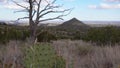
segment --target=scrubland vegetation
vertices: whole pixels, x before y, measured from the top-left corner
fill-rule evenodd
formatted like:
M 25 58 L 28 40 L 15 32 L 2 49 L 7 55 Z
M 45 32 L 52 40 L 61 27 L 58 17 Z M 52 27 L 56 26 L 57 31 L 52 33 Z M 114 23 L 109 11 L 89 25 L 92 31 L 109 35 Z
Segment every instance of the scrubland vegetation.
M 7 10 L 11 12 L 13 9 L 18 10 L 13 13 L 20 12 L 26 14 L 24 18 L 24 16 L 24 15 L 19 15 L 23 17 L 21 18 L 20 19 L 18 14 L 18 20 L 12 22 L 12 18 L 13 20 L 17 17 L 15 16 L 14 18 L 14 16 L 8 19 L 9 21 L 4 22 L 4 21 L 0 22 L 0 68 L 120 68 L 120 27 L 113 26 L 99 27 L 92 27 L 79 20 L 75 18 L 74 18 L 63 23 L 55 26 L 49 26 L 49 24 L 43 24 L 41 23 L 48 22 L 52 22 L 51 20 L 55 21 L 59 20 L 63 20 L 63 17 L 69 15 L 74 8 L 76 6 L 77 6 L 77 0 L 75 5 L 73 8 L 69 5 L 66 3 L 70 1 L 66 1 L 65 6 L 67 6 L 63 8 L 64 1 L 50 0 L 24 0 L 22 1 L 18 0 L 12 1 L 14 0 L 0 0 L 1 6 L 3 10 L 3 12 L 1 12 L 4 18 L 5 13 L 2 13 Z M 110 6 L 108 2 L 107 8 L 114 9 L 115 7 L 115 9 L 120 6 L 120 4 L 118 5 L 117 6 L 111 3 L 111 5 Z M 89 8 L 104 8 L 104 6 L 106 10 L 106 4 L 102 6 L 89 6 Z M 94 14 L 94 16 L 90 19 L 88 15 L 83 18 L 84 19 L 89 20 L 93 20 L 94 18 L 95 16 L 99 16 Z M 103 17 L 104 19 L 103 19 L 102 16 L 98 17 L 94 19 L 99 20 L 98 18 L 101 20 L 109 20 L 105 17 Z M 24 24 L 28 23 L 30 25 L 24 26 L 19 26 L 22 22 Z M 111 17 L 111 21 L 115 19 L 113 18 L 115 17 Z M 13 15 L 10 14 L 10 16 L 6 15 L 9 17 Z M 111 0 L 109 0 L 113 2 L 115 1 Z M 114 0 L 116 1 L 120 1 L 120 0 Z M 72 8 L 67 8 L 69 6 Z M 117 20 L 117 16 L 116 18 L 115 20 Z M 105 3 L 107 3 L 107 0 L 106 1 Z M 84 6 L 87 5 L 86 3 Z M 74 16 L 74 12 L 73 15 L 71 16 Z M 94 2 L 97 3 L 99 2 Z M 15 7 L 18 6 L 17 8 Z M 20 20 L 23 19 L 25 20 Z
M 56 40 L 58 41 L 54 41 L 51 43 L 38 43 L 32 46 L 30 46 L 30 44 L 25 43 L 18 41 L 11 41 L 6 45 L 2 45 L 1 43 L 0 56 L 0 68 L 40 68 L 38 67 L 47 68 L 119 68 L 120 66 L 120 47 L 119 45 L 109 46 L 111 45 L 102 46 L 92 45 L 92 43 L 85 42 L 80 40 Z
M 10 41 L 7 45 L 6 43 L 6 47 L 5 45 L 1 45 L 2 49 L 0 51 L 0 68 L 64 68 L 66 67 L 66 63 L 65 59 L 60 56 L 57 55 L 54 49 L 51 45 L 50 43 L 41 43 L 33 45 L 32 46 L 29 44 L 18 41 Z
M 119 55 L 120 50 L 120 48 L 119 50 L 120 46 L 118 45 L 111 46 L 107 46 L 107 45 L 103 47 L 102 45 L 101 47 L 96 45 L 97 46 L 93 46 L 91 43 L 87 43 L 79 40 L 78 42 L 78 40 L 74 41 L 68 40 L 58 40 L 60 41 L 55 41 L 53 44 L 54 47 L 55 45 L 55 48 L 59 54 L 59 55 L 63 56 L 66 60 L 68 67 L 69 68 L 69 65 L 70 67 L 72 63 L 73 68 L 120 68 L 120 53 Z
M 83 36 L 83 40 L 88 41 L 90 41 L 96 43 L 98 45 L 110 44 L 114 44 L 113 45 L 120 42 L 120 28 L 118 27 L 110 26 L 106 26 L 108 27 L 95 28 L 97 29 L 93 28 L 89 30 L 88 31 L 85 36 L 84 38 Z
M 104 27 L 98 27 L 86 29 L 83 30 L 85 31 L 80 31 L 80 28 L 79 31 L 75 29 L 74 30 L 64 29 L 64 26 L 63 28 L 53 27 L 39 28 L 37 32 L 39 32 L 39 35 L 37 37 L 37 41 L 40 42 L 50 42 L 52 40 L 66 39 L 77 40 L 82 40 L 93 43 L 99 45 L 104 45 L 108 44 L 110 45 L 119 44 L 120 40 L 120 27 L 111 26 L 108 26 Z M 25 27 L 23 28 L 24 27 L 20 28 L 22 27 L 17 28 L 19 27 L 13 27 L 9 26 L 9 27 L 4 26 L 0 28 L 0 43 L 6 43 L 10 41 L 8 40 L 18 40 L 25 41 L 27 37 L 28 38 L 30 35 L 30 33 L 27 26 L 25 29 Z
M 7 26 L 4 26 L 0 27 L 0 68 L 120 68 L 120 43 L 119 45 L 120 39 L 120 28 L 118 27 L 111 26 L 94 28 L 90 28 L 84 31 L 73 30 L 69 30 L 62 28 L 50 27 L 37 29 L 39 30 L 37 31 L 41 33 L 37 36 L 38 41 L 37 43 L 33 45 L 29 43 L 27 39 L 25 39 L 29 37 L 29 34 L 28 27 L 20 28 L 22 27 Z

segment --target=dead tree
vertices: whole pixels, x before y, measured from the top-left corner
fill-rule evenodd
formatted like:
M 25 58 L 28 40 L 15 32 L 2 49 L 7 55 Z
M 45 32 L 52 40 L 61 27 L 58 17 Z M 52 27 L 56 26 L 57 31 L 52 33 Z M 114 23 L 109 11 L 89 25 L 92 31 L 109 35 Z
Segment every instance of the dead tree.
M 24 6 L 19 3 L 15 1 L 13 1 L 15 4 L 23 8 L 25 10 L 21 10 L 27 12 L 29 14 L 28 17 L 19 18 L 18 20 L 23 19 L 29 19 L 30 34 L 30 38 L 31 42 L 33 42 L 34 44 L 37 35 L 39 34 L 37 32 L 38 24 L 45 21 L 59 19 L 63 20 L 63 18 L 61 17 L 68 15 L 71 11 L 71 9 L 65 9 L 61 10 L 59 9 L 63 6 L 62 5 L 58 5 L 54 4 L 56 3 L 56 0 L 48 0 L 50 1 L 46 0 L 24 0 L 24 3 L 25 1 L 27 5 L 28 3 L 28 6 Z M 52 15 L 49 19 L 48 17 L 45 18 L 46 15 L 50 15 L 48 14 L 57 14 L 57 16 L 56 17 L 52 17 Z M 42 4 L 45 3 L 44 5 Z

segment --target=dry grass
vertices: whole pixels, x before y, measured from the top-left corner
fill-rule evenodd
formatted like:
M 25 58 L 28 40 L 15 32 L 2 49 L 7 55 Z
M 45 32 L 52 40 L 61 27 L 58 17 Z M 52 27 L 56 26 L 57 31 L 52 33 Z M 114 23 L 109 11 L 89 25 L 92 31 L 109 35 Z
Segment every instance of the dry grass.
M 3 50 L 0 50 L 1 54 L 0 53 L 1 57 L 0 56 L 1 60 L 1 66 L 0 64 L 1 67 L 0 68 L 2 67 L 3 68 L 22 68 L 21 65 L 21 59 L 22 53 L 20 49 L 20 45 L 21 45 L 19 41 L 10 41 L 9 43 L 3 46 L 2 47 L 1 49 Z
M 73 68 L 120 68 L 120 46 L 117 45 L 112 47 L 110 46 L 100 47 L 96 46 L 92 46 L 92 44 L 81 41 L 77 41 L 65 40 L 61 40 L 57 41 L 54 41 L 53 44 L 54 48 L 55 46 L 55 50 L 56 50 L 58 55 L 62 56 L 66 59 L 67 63 L 66 68 L 70 68 L 70 66 L 73 66 Z M 70 64 L 74 63 L 73 64 L 73 65 Z
M 111 46 L 99 47 L 101 46 L 94 46 L 90 43 L 84 42 L 80 40 L 73 41 L 69 40 L 60 40 L 56 41 L 52 41 L 54 42 L 50 44 L 54 47 L 54 50 L 55 48 L 57 54 L 59 55 L 57 56 L 61 56 L 67 61 L 66 65 L 66 68 L 120 68 L 120 47 L 119 45 Z M 22 54 L 20 49 L 21 45 L 24 45 L 20 43 L 22 42 L 14 41 L 12 41 L 10 42 L 7 45 L 3 46 L 5 45 L 0 46 L 3 48 L 0 48 L 0 68 L 2 68 L 3 65 L 6 64 L 9 66 L 10 65 L 14 66 L 12 65 L 16 64 L 17 66 L 13 68 L 21 68 L 21 65 L 19 64 L 22 64 L 21 58 L 20 60 Z M 9 68 L 11 67 L 7 67 L 5 68 Z M 27 45 L 26 43 L 23 44 Z

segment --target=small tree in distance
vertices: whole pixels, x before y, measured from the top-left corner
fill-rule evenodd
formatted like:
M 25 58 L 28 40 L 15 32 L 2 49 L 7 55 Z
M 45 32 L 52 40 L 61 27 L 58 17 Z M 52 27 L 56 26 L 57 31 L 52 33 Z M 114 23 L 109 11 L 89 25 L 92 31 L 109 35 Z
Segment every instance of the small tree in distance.
M 39 33 L 37 33 L 38 25 L 40 23 L 45 21 L 59 19 L 63 20 L 63 18 L 61 17 L 68 15 L 71 11 L 71 9 L 66 9 L 60 10 L 62 6 L 61 5 L 57 5 L 55 4 L 57 0 L 22 0 L 27 4 L 29 5 L 27 6 L 21 5 L 21 4 L 15 1 L 13 1 L 15 4 L 23 8 L 24 10 L 21 12 L 27 12 L 29 14 L 28 17 L 19 18 L 18 20 L 23 19 L 29 19 L 30 34 L 30 38 L 28 39 L 32 42 L 30 43 L 34 43 L 36 39 L 37 35 L 39 35 Z M 46 18 L 44 17 L 50 14 L 54 14 L 58 15 L 54 17 L 53 15 L 53 17 L 51 16 L 50 18 L 46 17 Z

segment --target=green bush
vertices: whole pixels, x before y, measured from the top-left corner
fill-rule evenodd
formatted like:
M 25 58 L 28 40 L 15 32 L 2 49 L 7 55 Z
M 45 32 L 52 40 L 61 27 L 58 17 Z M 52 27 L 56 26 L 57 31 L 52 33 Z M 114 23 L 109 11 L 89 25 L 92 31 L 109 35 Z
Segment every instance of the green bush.
M 51 46 L 48 44 L 41 44 L 39 45 L 35 45 L 25 49 L 25 51 L 24 64 L 25 68 L 51 68 L 53 63 L 54 63 L 55 57 L 55 53 Z
M 110 26 L 106 26 L 108 27 L 95 28 L 97 29 L 94 28 L 89 30 L 85 36 L 84 36 L 83 40 L 88 41 L 94 42 L 94 43 L 102 45 L 107 44 L 115 44 L 120 42 L 120 29 L 116 27 Z
M 32 46 L 28 48 L 29 47 L 25 48 L 24 52 L 25 50 L 24 54 L 25 53 L 24 59 L 23 60 L 25 68 L 54 68 L 55 65 L 57 68 L 65 68 L 65 60 L 64 60 L 60 57 L 56 57 L 55 51 L 54 51 L 53 47 L 49 44 L 39 44 Z
M 0 43 L 4 44 L 9 41 L 8 38 L 7 30 L 0 28 Z
M 26 30 L 22 30 L 14 29 L 10 29 L 8 32 L 8 38 L 11 40 L 25 40 L 28 36 L 29 38 L 29 32 Z
M 74 36 L 73 39 L 74 40 L 78 40 L 82 39 L 83 35 L 83 33 L 79 31 L 76 31 L 74 35 L 72 36 Z
M 66 68 L 66 63 L 64 59 L 60 56 L 57 56 L 55 60 L 55 62 L 52 68 Z
M 44 31 L 42 32 L 37 36 L 38 42 L 50 42 L 50 40 L 56 40 L 57 38 L 55 35 L 48 31 Z
M 0 28 L 0 43 L 6 43 L 10 41 L 8 40 L 26 40 L 27 37 L 29 37 L 29 31 L 27 30 L 23 30 L 12 28 L 4 27 L 6 28 Z

